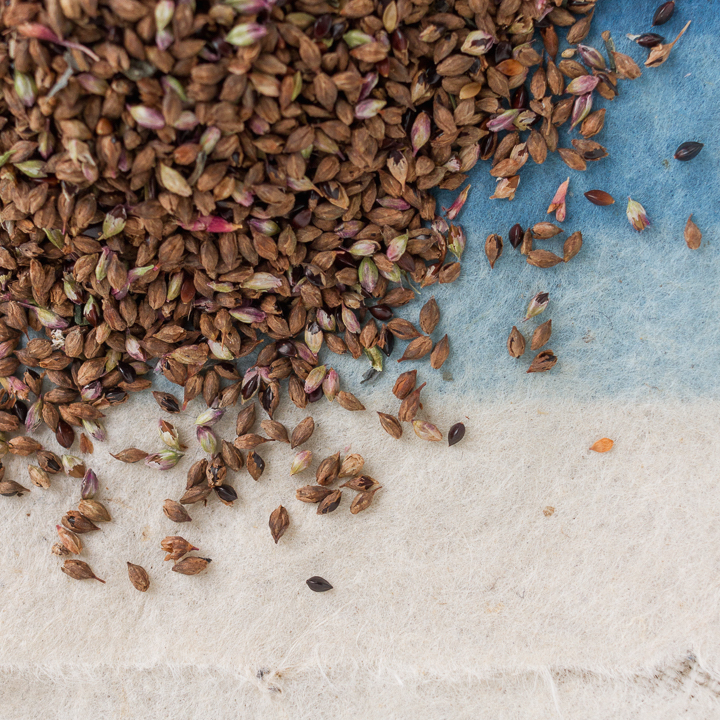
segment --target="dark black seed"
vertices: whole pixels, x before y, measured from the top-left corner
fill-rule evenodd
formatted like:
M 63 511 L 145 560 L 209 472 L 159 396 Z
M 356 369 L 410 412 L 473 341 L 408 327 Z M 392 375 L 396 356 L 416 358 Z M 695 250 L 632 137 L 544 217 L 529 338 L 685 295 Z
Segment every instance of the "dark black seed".
M 330 503 L 322 505 L 318 508 L 320 514 L 325 515 L 334 512 L 338 507 L 341 501 L 341 495 L 339 495 L 337 499 Z
M 259 376 L 255 375 L 257 376 L 252 377 L 242 389 L 241 394 L 244 400 L 248 400 L 249 398 L 253 396 L 257 389 L 259 384 Z
M 333 15 L 329 14 L 324 14 L 318 18 L 314 25 L 313 32 L 315 39 L 319 40 L 327 36 L 332 26 L 333 20 Z
M 369 308 L 370 313 L 377 319 L 381 321 L 385 321 L 389 320 L 393 317 L 393 313 L 392 309 L 388 306 L 384 304 L 379 304 Z
M 137 376 L 135 369 L 128 363 L 122 361 L 117 364 L 117 368 L 123 378 L 124 381 L 128 383 L 132 383 L 136 380 Z
M 405 36 L 398 27 L 390 36 L 391 45 L 394 50 L 398 52 L 402 52 L 406 50 L 408 46 L 408 42 Z
M 635 42 L 639 45 L 646 48 L 650 48 L 654 47 L 663 43 L 665 39 L 664 37 L 658 34 L 654 33 L 644 33 L 636 38 Z
M 323 394 L 322 385 L 316 389 L 312 392 L 307 394 L 307 400 L 312 403 L 316 402 L 322 398 Z
M 318 576 L 314 576 L 305 581 L 306 583 L 311 590 L 315 592 L 325 592 L 334 588 L 328 581 L 323 578 Z
M 525 85 L 521 85 L 518 89 L 513 97 L 511 107 L 514 109 L 522 109 L 528 107 L 529 97 L 528 92 Z
M 260 398 L 261 404 L 264 410 L 269 414 L 273 404 L 274 396 L 274 390 L 272 386 L 268 386 L 261 394 Z
M 395 336 L 384 326 L 379 336 L 377 344 L 381 351 L 388 357 L 392 354 L 395 342 Z
M 465 427 L 463 423 L 457 423 L 451 427 L 448 433 L 448 445 L 451 446 L 458 443 L 463 439 L 465 432 Z
M 678 161 L 687 161 L 696 157 L 705 145 L 701 143 L 693 141 L 689 141 L 681 144 L 677 149 L 674 156 Z
M 655 26 L 664 24 L 671 18 L 674 12 L 675 6 L 674 0 L 669 0 L 658 7 L 654 15 L 652 25 Z
M 59 444 L 66 449 L 71 447 L 75 438 L 75 434 L 73 429 L 64 419 L 59 419 L 58 426 L 56 432 L 55 431 L 56 438 Z
M 524 231 L 519 223 L 513 226 L 510 230 L 509 235 L 509 241 L 513 248 L 517 249 L 522 242 L 524 233 Z
M 281 341 L 276 344 L 276 348 L 279 355 L 285 357 L 294 357 L 298 354 L 295 346 L 292 342 L 288 341 Z
M 293 227 L 297 229 L 306 227 L 310 224 L 312 217 L 312 212 L 310 209 L 306 209 L 299 212 L 293 216 L 292 223 Z
M 13 412 L 17 416 L 21 423 L 25 423 L 28 411 L 28 409 L 24 402 L 18 399 L 16 399 L 15 403 L 12 408 Z
M 223 485 L 213 488 L 220 499 L 226 502 L 234 502 L 238 497 L 237 493 L 234 488 L 230 485 Z
M 257 452 L 253 451 L 248 454 L 249 459 L 251 457 L 253 462 L 260 472 L 261 475 L 264 471 L 265 467 L 265 463 L 262 457 L 257 453 Z
M 494 55 L 496 65 L 503 61 L 512 58 L 512 47 L 510 43 L 506 41 L 501 41 L 495 46 L 495 50 Z

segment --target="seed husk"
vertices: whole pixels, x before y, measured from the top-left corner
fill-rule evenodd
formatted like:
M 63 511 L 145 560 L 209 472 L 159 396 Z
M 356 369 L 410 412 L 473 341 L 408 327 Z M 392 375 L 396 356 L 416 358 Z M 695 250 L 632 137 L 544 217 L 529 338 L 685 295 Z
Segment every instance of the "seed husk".
M 142 566 L 131 563 L 128 560 L 127 564 L 129 580 L 135 589 L 141 592 L 146 592 L 150 585 L 150 581 L 148 573 Z
M 677 149 L 674 155 L 674 159 L 681 161 L 688 161 L 696 157 L 700 152 L 705 144 L 694 141 L 689 141 L 681 144 Z
M 539 353 L 533 360 L 527 372 L 528 373 L 545 372 L 551 369 L 557 362 L 557 358 L 551 350 L 546 350 Z
M 183 505 L 192 504 L 197 502 L 206 501 L 212 490 L 206 483 L 202 485 L 196 485 L 189 488 L 180 499 L 179 503 Z
M 290 474 L 293 475 L 304 471 L 310 464 L 312 460 L 313 454 L 309 449 L 296 454 L 291 465 Z
M 411 422 L 414 418 L 419 408 L 420 401 L 419 403 L 420 393 L 427 383 L 424 383 L 414 390 L 405 398 L 401 404 L 398 415 L 398 419 L 402 422 Z
M 105 581 L 97 577 L 93 572 L 88 564 L 83 561 L 78 560 L 68 559 L 64 563 L 61 569 L 64 573 L 73 578 L 78 580 L 91 579 L 96 579 L 105 585 Z
M 289 526 L 289 516 L 286 509 L 281 505 L 272 512 L 270 518 L 269 523 L 270 531 L 276 545 L 279 540 L 284 534 Z
M 613 448 L 614 441 L 608 438 L 602 438 L 597 441 L 591 446 L 590 450 L 595 452 L 602 453 L 607 452 Z
M 252 403 L 238 413 L 236 424 L 236 436 L 242 436 L 248 433 L 252 428 L 255 422 L 256 414 L 256 404 Z
M 342 496 L 342 490 L 334 490 L 319 503 L 316 514 L 321 515 L 325 515 L 334 512 L 340 504 Z
M 611 195 L 604 191 L 600 190 L 591 190 L 584 193 L 585 197 L 592 203 L 599 206 L 606 206 L 614 204 L 615 200 Z
M 392 392 L 397 398 L 402 400 L 406 398 L 412 391 L 416 384 L 417 370 L 413 370 L 411 371 L 407 371 L 401 374 L 396 381 Z
M 339 404 L 345 409 L 351 411 L 361 411 L 365 410 L 365 406 L 351 393 L 343 391 L 339 391 L 336 397 Z
M 164 411 L 172 414 L 176 414 L 180 412 L 180 406 L 175 396 L 167 392 L 153 391 L 153 396 L 157 403 Z
M 56 525 L 56 529 L 60 538 L 61 543 L 68 553 L 77 554 L 81 552 L 83 545 L 81 540 L 75 533 L 60 525 Z
M 455 423 L 450 429 L 448 433 L 448 445 L 451 446 L 455 445 L 463 439 L 465 434 L 465 427 L 463 423 Z
M 261 429 L 273 440 L 280 442 L 290 443 L 290 441 L 286 428 L 280 423 L 276 421 L 268 419 L 266 419 L 261 422 Z
M 380 484 L 375 479 L 367 475 L 361 475 L 353 478 L 349 481 L 340 486 L 359 492 L 367 491 Z
M 562 228 L 548 222 L 543 222 L 535 224 L 531 229 L 534 238 L 543 240 L 551 238 L 563 232 Z
M 526 345 L 525 339 L 516 326 L 513 327 L 507 341 L 507 347 L 509 355 L 514 358 L 519 358 L 524 354 Z
M 186 482 L 186 490 L 196 486 L 197 486 L 205 481 L 208 464 L 207 459 L 203 458 L 192 465 L 188 471 Z
M 449 341 L 447 333 L 435 346 L 431 354 L 431 365 L 433 369 L 440 369 L 446 360 L 449 354 Z
M 337 453 L 322 460 L 317 469 L 316 474 L 316 479 L 319 486 L 326 486 L 332 484 L 338 477 L 341 467 L 340 454 L 338 451 Z
M 252 478 L 256 481 L 261 477 L 265 469 L 265 463 L 261 456 L 256 451 L 252 451 L 248 453 L 246 460 L 246 464 L 248 471 Z
M 183 506 L 179 503 L 170 499 L 166 499 L 163 504 L 163 512 L 170 520 L 177 523 L 190 522 L 192 519 Z
M 527 263 L 536 267 L 543 268 L 550 268 L 562 262 L 564 260 L 550 251 L 540 249 L 542 250 L 532 250 L 527 255 Z
M 698 227 L 692 220 L 692 215 L 690 215 L 686 224 L 684 231 L 684 238 L 688 247 L 693 250 L 697 249 L 700 247 L 702 239 L 702 234 Z
M 531 350 L 537 350 L 547 343 L 551 337 L 552 329 L 552 320 L 550 319 L 536 328 L 533 334 L 531 342 Z
M 582 234 L 580 231 L 576 231 L 567 238 L 563 246 L 563 261 L 566 263 L 577 255 L 582 247 Z
M 310 416 L 306 416 L 295 428 L 292 434 L 290 443 L 292 449 L 298 447 L 308 440 L 313 434 L 315 426 L 313 418 Z
M 221 446 L 221 456 L 224 463 L 227 467 L 234 471 L 238 471 L 244 466 L 244 460 L 241 452 L 230 443 L 222 439 Z
M 439 441 L 442 439 L 442 435 L 438 428 L 433 424 L 427 421 L 413 420 L 413 429 L 416 435 L 421 439 L 433 442 Z
M 195 556 L 189 556 L 172 565 L 172 571 L 185 575 L 196 575 L 205 570 L 212 560 L 208 558 L 203 558 Z
M 111 522 L 111 517 L 105 506 L 99 501 L 92 499 L 82 499 L 78 505 L 78 509 L 85 517 L 94 522 Z
M 67 514 L 62 517 L 61 521 L 64 526 L 76 533 L 81 534 L 94 531 L 101 529 L 88 518 L 78 511 L 68 511 Z
M 402 318 L 393 318 L 387 325 L 388 330 L 397 338 L 403 340 L 411 340 L 420 336 L 421 334 L 413 324 Z
M 683 34 L 684 34 L 691 23 L 689 20 L 672 43 L 658 45 L 651 48 L 648 58 L 644 64 L 648 67 L 658 67 L 666 62 L 674 46 Z
M 4 480 L 0 479 L 0 495 L 8 497 L 15 496 L 21 497 L 23 493 L 30 491 L 28 489 L 11 480 Z
M 39 467 L 33 465 L 29 465 L 28 470 L 32 482 L 36 487 L 40 487 L 46 489 L 50 487 L 50 479 L 47 473 Z
M 399 439 L 402 435 L 402 426 L 395 416 L 384 413 L 378 411 L 379 420 L 382 427 L 389 435 L 395 439 Z
M 503 247 L 503 242 L 501 236 L 497 234 L 490 234 L 487 238 L 485 244 L 485 253 L 492 269 L 502 253 Z
M 360 492 L 353 500 L 349 511 L 354 515 L 368 508 L 371 504 L 374 498 L 375 493 L 382 487 L 378 485 L 371 490 Z
M 301 501 L 307 503 L 317 503 L 321 501 L 326 497 L 333 492 L 331 489 L 318 485 L 308 485 L 297 489 L 296 492 L 296 498 Z
M 112 457 L 125 463 L 135 463 L 146 458 L 149 454 L 142 450 L 135 448 L 128 448 L 116 454 L 111 453 Z
M 170 560 L 174 561 L 178 560 L 189 552 L 200 549 L 193 545 L 181 536 L 166 536 L 161 542 L 160 546 L 167 554 L 164 559 L 166 561 Z
M 314 576 L 305 581 L 310 589 L 314 592 L 326 592 L 334 588 L 328 581 L 323 578 L 319 576 Z
M 402 357 L 397 362 L 401 362 L 409 360 L 416 360 L 421 358 L 431 352 L 433 344 L 431 338 L 423 335 L 414 339 L 408 344 Z
M 426 335 L 431 335 L 437 326 L 440 318 L 439 308 L 433 295 L 425 304 L 421 310 L 419 322 L 422 330 Z

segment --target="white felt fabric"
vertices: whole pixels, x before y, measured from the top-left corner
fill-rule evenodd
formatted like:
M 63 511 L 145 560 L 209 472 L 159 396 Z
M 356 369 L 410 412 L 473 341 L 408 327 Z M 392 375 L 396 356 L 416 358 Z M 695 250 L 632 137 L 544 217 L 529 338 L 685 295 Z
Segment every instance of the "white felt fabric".
M 190 506 L 193 523 L 174 525 L 161 513 L 163 499 L 182 495 L 187 467 L 200 456 L 192 423 L 201 406 L 196 400 L 185 415 L 170 417 L 192 449 L 175 470 L 164 473 L 115 461 L 107 454 L 133 445 L 152 452 L 162 446 L 155 430 L 160 411 L 149 398 L 135 398 L 108 417 L 109 440 L 85 458 L 101 478 L 100 498 L 113 515 L 113 522 L 85 537 L 83 557 L 108 584 L 67 579 L 50 549 L 60 517 L 79 500 L 79 481 L 56 474 L 49 490 L 36 489 L 22 498 L 0 498 L 0 717 L 5 720 L 52 718 L 423 718 L 717 718 L 719 682 L 718 566 L 720 562 L 718 408 L 713 402 L 637 404 L 517 401 L 477 404 L 428 391 L 423 412 L 444 430 L 461 419 L 468 426 L 465 440 L 455 447 L 420 441 L 406 425 L 404 438 L 395 442 L 380 429 L 374 410 L 395 411 L 398 401 L 377 390 L 358 392 L 369 409 L 362 414 L 324 406 L 309 446 L 316 454 L 311 471 L 289 478 L 290 448 L 277 443 L 259 448 L 269 468 L 257 484 L 244 470 L 231 478 L 241 498 L 232 509 L 212 498 L 208 507 Z M 350 491 L 336 512 L 324 518 L 294 497 L 294 488 L 313 481 L 318 460 L 338 450 L 360 452 L 383 487 L 371 508 L 355 517 L 349 514 Z M 168 534 L 182 534 L 214 561 L 205 573 L 191 578 L 172 573 L 158 544 Z M 276 547 L 267 528 L 269 513 L 281 503 L 289 510 L 291 527 Z M 153 583 L 145 595 L 134 590 L 126 578 L 126 560 L 145 566 Z M 6 476 L 27 484 L 24 458 L 6 457 Z M 335 585 L 331 593 L 312 594 L 304 581 L 319 574 Z M 615 449 L 601 456 L 587 449 L 603 435 L 615 439 Z M 291 428 L 305 413 L 287 406 L 276 417 Z M 234 438 L 235 409 L 217 427 L 219 436 Z

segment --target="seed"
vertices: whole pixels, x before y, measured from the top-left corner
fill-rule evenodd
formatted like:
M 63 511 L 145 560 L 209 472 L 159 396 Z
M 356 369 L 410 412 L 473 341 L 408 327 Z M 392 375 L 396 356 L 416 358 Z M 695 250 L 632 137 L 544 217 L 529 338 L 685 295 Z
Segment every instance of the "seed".
M 393 438 L 398 439 L 402 436 L 402 426 L 395 416 L 380 412 L 378 412 L 380 423 L 384 430 Z
M 272 439 L 281 442 L 290 443 L 286 428 L 280 423 L 274 420 L 266 419 L 261 422 L 261 427 L 266 434 Z
M 88 579 L 95 579 L 104 584 L 106 582 L 100 579 L 93 573 L 89 565 L 83 561 L 68 559 L 64 563 L 61 569 L 64 573 L 75 579 L 81 580 Z
M 361 471 L 364 465 L 364 460 L 362 456 L 355 453 L 345 457 L 342 463 L 340 470 L 338 474 L 338 478 L 350 477 L 357 476 Z
M 373 501 L 375 493 L 382 487 L 378 486 L 369 491 L 360 492 L 353 500 L 351 504 L 350 510 L 352 514 L 356 514 L 368 508 Z
M 333 589 L 333 587 L 328 581 L 323 578 L 319 576 L 314 576 L 305 581 L 310 589 L 314 592 L 325 592 L 329 590 Z
M 423 335 L 414 339 L 408 344 L 402 357 L 397 362 L 420 359 L 426 355 L 431 351 L 433 344 L 431 338 Z
M 227 467 L 234 471 L 239 471 L 243 466 L 244 462 L 243 457 L 241 452 L 231 444 L 224 440 L 221 441 L 221 456 L 224 463 Z
M 557 358 L 551 350 L 546 350 L 539 353 L 533 360 L 527 372 L 528 373 L 545 372 L 551 369 L 557 362 Z
M 532 250 L 527 255 L 527 263 L 536 267 L 543 268 L 550 268 L 562 262 L 564 260 L 548 250 Z
M 509 241 L 514 249 L 518 248 L 522 241 L 523 236 L 524 232 L 520 224 L 515 224 L 511 229 L 509 233 Z
M 340 454 L 338 451 L 337 453 L 322 460 L 317 469 L 316 474 L 316 478 L 318 485 L 323 486 L 329 485 L 337 479 L 341 467 Z
M 337 395 L 337 402 L 345 409 L 351 411 L 360 411 L 365 410 L 365 407 L 352 393 L 341 391 Z
M 309 439 L 313 434 L 315 425 L 312 416 L 307 416 L 297 425 L 293 431 L 290 443 L 292 449 L 293 449 L 301 445 Z
M 455 423 L 450 429 L 448 433 L 448 445 L 451 446 L 455 445 L 463 439 L 465 434 L 465 427 L 463 423 Z
M 146 570 L 141 566 L 127 562 L 128 576 L 131 583 L 138 591 L 145 592 L 149 589 L 150 581 L 149 576 Z
M 683 34 L 684 34 L 691 23 L 689 20 L 672 43 L 658 45 L 651 48 L 648 58 L 645 63 L 645 66 L 650 67 L 657 67 L 663 64 L 668 58 L 674 46 Z
M 446 360 L 449 354 L 449 344 L 448 335 L 446 334 L 436 345 L 431 354 L 431 366 L 435 369 L 440 369 Z
M 492 234 L 487 237 L 485 244 L 485 253 L 490 265 L 491 269 L 494 269 L 494 265 L 502 254 L 503 244 L 501 236 L 497 234 Z
M 272 512 L 269 521 L 270 530 L 275 543 L 276 545 L 281 537 L 282 537 L 289 526 L 289 516 L 286 509 L 281 505 Z
M 414 325 L 405 319 L 399 318 L 393 318 L 387 325 L 389 331 L 397 338 L 403 340 L 411 340 L 420 336 L 420 333 Z
M 408 396 L 415 386 L 417 374 L 417 370 L 413 370 L 402 373 L 397 379 L 393 388 L 393 393 L 397 398 L 402 400 Z
M 323 499 L 319 504 L 317 510 L 317 515 L 325 515 L 335 511 L 341 502 L 342 491 L 336 489 Z
M 76 533 L 81 534 L 94 531 L 99 529 L 99 527 L 81 513 L 77 511 L 68 511 L 67 514 L 62 517 L 61 521 L 64 526 Z
M 584 193 L 585 197 L 592 203 L 599 206 L 606 206 L 614 204 L 615 200 L 611 195 L 601 190 L 592 190 Z
M 419 404 L 420 393 L 427 383 L 424 383 L 409 394 L 408 394 L 401 404 L 398 415 L 398 419 L 402 422 L 411 422 L 414 418 L 419 408 Z
M 692 215 L 690 215 L 686 224 L 684 232 L 684 238 L 689 249 L 698 249 L 700 246 L 702 238 L 702 234 L 698 227 L 692 220 Z
M 548 342 L 550 338 L 552 330 L 552 320 L 547 320 L 546 322 L 536 328 L 533 334 L 531 342 L 531 350 L 537 350 Z
M 35 486 L 47 489 L 50 487 L 50 479 L 47 473 L 39 467 L 33 465 L 29 465 L 28 470 L 32 482 Z
M 251 476 L 256 482 L 261 477 L 265 469 L 265 463 L 261 456 L 256 451 L 250 451 L 247 456 L 246 463 L 248 471 Z
M 602 453 L 607 452 L 613 448 L 614 441 L 608 438 L 602 438 L 597 441 L 591 446 L 590 450 L 595 452 Z
M 705 145 L 701 143 L 693 141 L 689 141 L 681 144 L 677 149 L 674 155 L 675 159 L 682 161 L 688 161 L 696 157 Z
M 543 240 L 551 238 L 563 232 L 563 230 L 554 224 L 547 222 L 536 223 L 531 229 L 534 238 Z
M 308 450 L 297 453 L 291 465 L 290 474 L 292 475 L 297 474 L 308 468 L 311 462 L 313 454 L 311 450 Z
M 103 504 L 96 500 L 92 499 L 82 499 L 78 506 L 80 513 L 93 522 L 111 522 L 111 516 Z
M 58 422 L 58 426 L 55 432 L 56 439 L 61 446 L 67 449 L 71 447 L 74 441 L 75 434 L 71 426 L 64 420 L 60 419 Z
M 195 556 L 189 556 L 178 562 L 173 565 L 172 570 L 185 575 L 195 575 L 205 570 L 212 561 L 208 558 L 203 558 Z
M 425 421 L 413 420 L 413 428 L 417 436 L 421 439 L 428 441 L 439 441 L 442 439 L 442 435 L 436 426 L 429 422 Z
M 645 33 L 632 38 L 636 43 L 642 47 L 649 48 L 662 44 L 666 38 L 656 33 Z
M 164 392 L 153 391 L 153 396 L 160 407 L 165 411 L 172 414 L 176 414 L 180 412 L 180 407 L 178 401 L 172 394 Z
M 161 542 L 160 546 L 167 554 L 164 559 L 165 561 L 170 560 L 176 561 L 189 552 L 199 549 L 180 536 L 166 536 Z
M 656 9 L 653 19 L 652 25 L 655 26 L 664 24 L 671 18 L 674 12 L 675 6 L 674 0 L 670 0 L 662 4 Z
M 202 501 L 206 501 L 212 489 L 206 484 L 203 485 L 196 485 L 187 489 L 183 496 L 180 498 L 179 503 L 183 505 L 192 504 Z
M 433 295 L 425 304 L 421 310 L 419 322 L 422 330 L 426 335 L 430 335 L 436 328 L 440 318 L 439 309 L 436 301 Z
M 373 478 L 366 475 L 362 475 L 356 477 L 340 486 L 341 487 L 346 487 L 352 490 L 360 492 L 367 491 L 380 484 Z
M 334 491 L 330 489 L 319 485 L 307 485 L 296 490 L 296 498 L 302 502 L 311 503 L 318 503 Z
M 163 512 L 170 520 L 177 523 L 186 522 L 190 522 L 192 519 L 181 504 L 171 499 L 166 499 L 163 504 Z
M 81 552 L 83 546 L 80 538 L 75 533 L 60 525 L 56 525 L 56 529 L 60 538 L 61 543 L 68 553 L 77 554 Z
M 21 497 L 23 493 L 30 491 L 28 489 L 11 480 L 4 480 L 0 479 L 0 494 L 7 497 L 16 496 Z
M 255 407 L 255 403 L 253 403 L 238 413 L 236 424 L 236 435 L 241 436 L 247 434 L 254 424 L 256 415 Z
M 507 341 L 507 347 L 509 355 L 514 358 L 519 358 L 525 353 L 525 339 L 515 325 L 513 327 Z

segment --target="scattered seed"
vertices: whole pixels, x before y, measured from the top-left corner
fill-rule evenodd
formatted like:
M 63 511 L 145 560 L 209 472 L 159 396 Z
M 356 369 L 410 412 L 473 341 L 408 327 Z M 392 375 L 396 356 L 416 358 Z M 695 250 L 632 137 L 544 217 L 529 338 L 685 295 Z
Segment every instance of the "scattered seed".
M 393 393 L 397 398 L 402 400 L 406 398 L 414 388 L 415 386 L 417 374 L 417 370 L 413 370 L 402 373 L 397 379 L 393 388 Z
M 677 149 L 674 155 L 674 159 L 681 161 L 688 161 L 696 157 L 705 145 L 701 143 L 693 141 L 689 141 L 681 144 Z
M 662 4 L 655 11 L 652 24 L 654 26 L 661 25 L 667 22 L 672 16 L 674 12 L 675 6 L 674 0 L 670 0 Z
M 420 316 L 419 323 L 422 330 L 426 335 L 431 335 L 437 326 L 440 318 L 439 309 L 436 301 L 433 295 L 424 305 L 420 312 Z
M 380 423 L 383 428 L 389 435 L 395 439 L 399 439 L 402 435 L 402 426 L 395 416 L 380 412 L 378 412 Z
M 449 354 L 449 341 L 447 333 L 436 345 L 431 354 L 431 367 L 434 369 L 440 369 L 446 360 Z
M 455 423 L 450 429 L 448 433 L 448 445 L 452 446 L 460 442 L 464 438 L 465 432 L 465 427 L 463 423 Z
M 692 215 L 690 215 L 686 224 L 684 232 L 684 237 L 688 248 L 694 250 L 699 248 L 702 240 L 702 234 L 698 227 L 692 220 Z
M 372 502 L 375 494 L 382 487 L 378 485 L 371 490 L 360 492 L 353 500 L 351 504 L 350 510 L 352 514 L 356 514 L 368 508 Z
M 528 373 L 545 372 L 551 369 L 557 362 L 557 358 L 551 350 L 546 350 L 539 353 L 533 360 L 527 372 Z
M 282 537 L 289 526 L 289 516 L 286 509 L 282 506 L 278 506 L 271 514 L 269 522 L 270 530 L 275 543 L 276 545 L 281 537 Z
M 531 342 L 531 350 L 535 351 L 540 348 L 548 342 L 551 336 L 552 328 L 552 320 L 547 320 L 546 322 L 536 328 L 533 334 Z
M 585 197 L 592 203 L 599 206 L 606 206 L 614 204 L 615 200 L 611 195 L 601 190 L 591 190 L 584 193 Z
M 313 434 L 315 425 L 312 417 L 307 415 L 296 427 L 293 431 L 290 444 L 292 449 L 293 449 L 301 445 L 309 439 Z
M 595 452 L 602 453 L 607 452 L 613 448 L 614 441 L 608 438 L 602 438 L 597 441 L 591 446 L 590 450 Z
M 323 578 L 319 576 L 314 576 L 305 581 L 310 589 L 314 592 L 325 592 L 330 590 L 334 588 L 328 581 Z
M 170 499 L 165 499 L 163 506 L 163 512 L 170 520 L 177 523 L 186 522 L 190 522 L 192 519 L 183 506 L 179 503 Z
M 105 581 L 97 577 L 93 572 L 88 564 L 83 561 L 68 559 L 64 563 L 61 569 L 64 573 L 73 578 L 78 580 L 91 579 L 96 579 L 105 585 Z
M 442 440 L 442 435 L 436 426 L 429 422 L 425 421 L 413 420 L 413 428 L 417 436 L 421 439 L 433 442 Z
M 141 592 L 145 592 L 149 589 L 150 581 L 147 571 L 143 567 L 127 562 L 129 580 L 136 589 Z
M 172 571 L 186 575 L 196 575 L 205 570 L 212 561 L 208 558 L 203 558 L 195 556 L 189 556 L 178 562 L 173 565 Z

